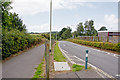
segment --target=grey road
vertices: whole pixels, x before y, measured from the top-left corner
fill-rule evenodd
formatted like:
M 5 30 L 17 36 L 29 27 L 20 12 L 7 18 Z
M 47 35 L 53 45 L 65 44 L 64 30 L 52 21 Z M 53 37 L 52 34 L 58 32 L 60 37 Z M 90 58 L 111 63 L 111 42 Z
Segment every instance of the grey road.
M 120 65 L 120 62 L 118 62 L 118 57 L 115 55 L 114 54 L 103 51 L 102 51 L 88 47 L 79 45 L 71 42 L 64 41 L 60 41 L 60 44 L 59 44 L 61 48 L 62 49 L 68 53 L 69 55 L 78 57 L 79 58 L 85 60 L 86 50 L 89 50 L 89 54 L 88 52 L 89 56 L 88 54 L 89 59 L 89 63 L 104 71 L 105 72 L 114 77 L 117 77 L 118 73 L 118 65 Z
M 44 44 L 43 45 L 36 47 L 26 52 L 22 53 L 22 54 L 11 59 L 2 64 L 2 77 L 5 78 L 32 78 L 34 74 L 35 70 L 35 69 L 42 60 L 42 57 L 43 59 L 45 49 Z

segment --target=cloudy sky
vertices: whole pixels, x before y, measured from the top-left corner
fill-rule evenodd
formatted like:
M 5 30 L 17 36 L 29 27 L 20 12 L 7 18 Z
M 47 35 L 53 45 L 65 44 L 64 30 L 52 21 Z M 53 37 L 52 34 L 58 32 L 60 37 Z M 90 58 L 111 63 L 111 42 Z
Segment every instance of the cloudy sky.
M 109 30 L 118 30 L 118 1 L 120 0 L 101 0 L 101 2 L 98 0 L 53 0 L 53 16 L 52 31 L 59 31 L 64 27 L 70 26 L 72 29 L 72 31 L 74 31 L 76 30 L 76 26 L 79 22 L 83 22 L 83 24 L 86 20 L 91 19 L 95 21 L 95 23 L 94 25 L 97 30 L 102 26 L 106 26 L 108 29 Z M 14 8 L 10 11 L 13 12 L 19 13 L 20 19 L 21 17 L 23 21 L 25 25 L 26 24 L 28 32 L 49 32 L 49 6 L 50 0 L 13 0 L 13 3 L 10 5 Z

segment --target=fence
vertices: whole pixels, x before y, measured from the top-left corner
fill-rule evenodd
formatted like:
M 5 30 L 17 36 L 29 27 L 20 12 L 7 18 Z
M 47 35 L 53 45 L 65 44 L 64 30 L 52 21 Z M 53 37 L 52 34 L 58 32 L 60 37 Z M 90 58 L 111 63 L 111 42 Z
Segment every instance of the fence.
M 49 41 L 47 39 L 45 42 L 45 55 L 46 67 L 46 79 L 49 80 Z M 51 43 L 52 41 L 51 45 L 53 45 L 55 41 L 53 38 L 52 40 Z
M 92 36 L 79 36 L 78 39 L 83 40 L 92 41 L 101 42 L 105 42 L 118 43 L 120 42 L 120 36 L 112 36 L 104 37 Z
M 49 80 L 49 43 L 46 39 L 45 46 L 45 55 L 46 67 L 46 79 Z

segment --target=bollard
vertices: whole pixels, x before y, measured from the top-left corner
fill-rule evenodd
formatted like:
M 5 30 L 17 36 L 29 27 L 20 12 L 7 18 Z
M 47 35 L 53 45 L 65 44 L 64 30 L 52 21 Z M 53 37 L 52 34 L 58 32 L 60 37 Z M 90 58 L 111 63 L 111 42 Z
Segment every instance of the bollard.
M 86 54 L 85 65 L 85 69 L 87 69 L 88 57 L 88 50 L 86 50 Z

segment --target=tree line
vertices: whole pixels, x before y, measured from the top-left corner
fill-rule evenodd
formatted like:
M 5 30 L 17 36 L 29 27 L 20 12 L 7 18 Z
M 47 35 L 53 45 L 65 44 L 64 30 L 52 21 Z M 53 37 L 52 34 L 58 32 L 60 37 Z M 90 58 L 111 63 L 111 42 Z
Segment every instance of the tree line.
M 77 26 L 76 31 L 72 32 L 72 29 L 68 26 L 67 28 L 63 28 L 58 34 L 57 36 L 59 37 L 56 39 L 65 39 L 73 37 L 75 38 L 79 36 L 97 36 L 98 33 L 96 29 L 95 30 L 94 21 L 92 20 L 89 20 L 85 21 L 84 25 L 83 22 L 81 22 L 78 24 L 77 24 L 76 28 Z
M 0 26 L 0 31 L 2 28 L 2 35 L 1 33 L 2 41 L 2 43 L 0 39 L 0 46 L 1 47 L 3 48 L 0 48 L 0 52 L 1 50 L 3 51 L 1 52 L 0 53 L 0 57 L 1 55 L 3 60 L 4 59 L 10 56 L 11 56 L 11 55 L 23 50 L 32 46 L 40 43 L 41 41 L 41 36 L 37 35 L 31 35 L 27 33 L 26 26 L 27 25 L 23 24 L 23 20 L 19 18 L 19 15 L 18 14 L 14 12 L 14 13 L 9 12 L 10 8 L 11 9 L 13 8 L 9 5 L 13 2 L 0 1 L 0 5 L 1 9 L 0 10 L 0 14 L 2 14 L 0 21 L 0 24 L 3 24 L 1 25 Z

